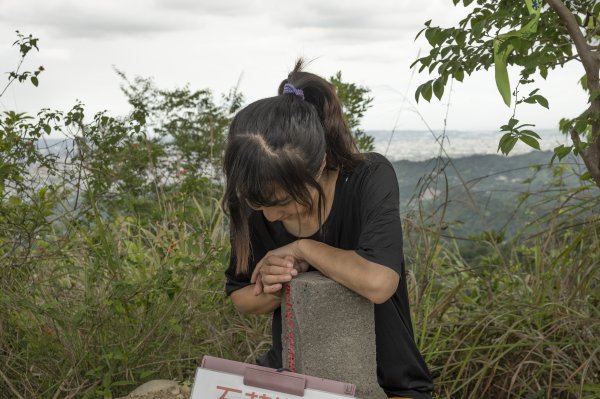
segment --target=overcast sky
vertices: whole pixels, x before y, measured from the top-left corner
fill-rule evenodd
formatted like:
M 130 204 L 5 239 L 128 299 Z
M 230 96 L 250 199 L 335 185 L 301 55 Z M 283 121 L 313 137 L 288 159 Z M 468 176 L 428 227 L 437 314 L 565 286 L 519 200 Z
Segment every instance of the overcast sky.
M 425 74 L 413 76 L 409 67 L 419 53 L 427 51 L 427 42 L 413 39 L 426 20 L 433 19 L 433 25 L 450 26 L 466 14 L 462 7 L 454 7 L 452 0 L 309 0 L 303 1 L 259 0 L 0 0 L 0 72 L 13 71 L 18 61 L 18 49 L 12 47 L 16 30 L 39 37 L 40 52 L 28 59 L 24 69 L 35 69 L 39 64 L 45 67 L 38 89 L 28 85 L 13 85 L 0 100 L 0 109 L 34 112 L 43 107 L 66 110 L 79 98 L 93 112 L 106 109 L 115 114 L 125 114 L 129 108 L 119 88 L 119 79 L 113 68 L 124 71 L 128 76 L 153 77 L 160 87 L 172 88 L 189 83 L 192 88 L 210 88 L 216 95 L 227 92 L 239 81 L 247 102 L 272 95 L 299 55 L 314 60 L 308 69 L 327 78 L 340 69 L 345 80 L 369 87 L 375 100 L 373 107 L 364 118 L 363 127 L 368 130 L 388 130 L 426 129 L 424 121 L 434 129 L 442 129 L 449 97 L 447 92 L 441 102 L 414 104 L 414 89 L 429 78 Z M 479 73 L 452 87 L 447 129 L 494 131 L 510 117 L 512 111 L 504 105 L 495 87 L 493 71 Z M 561 117 L 578 115 L 585 106 L 584 94 L 575 84 L 584 72 L 580 65 L 575 64 L 563 71 L 550 73 L 548 81 L 540 84 L 542 92 L 550 101 L 550 111 L 541 110 L 539 106 L 523 105 L 518 111 L 517 118 L 535 123 L 539 129 L 554 129 Z

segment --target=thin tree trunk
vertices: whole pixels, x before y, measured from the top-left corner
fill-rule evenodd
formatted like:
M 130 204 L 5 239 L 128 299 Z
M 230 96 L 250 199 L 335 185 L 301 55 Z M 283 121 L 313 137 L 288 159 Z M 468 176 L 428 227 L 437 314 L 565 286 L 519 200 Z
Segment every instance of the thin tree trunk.
M 592 134 L 590 142 L 584 146 L 579 133 L 572 129 L 570 133 L 571 137 L 596 185 L 600 188 L 600 57 L 597 51 L 588 45 L 587 41 L 580 28 L 573 14 L 561 0 L 546 0 L 551 8 L 557 13 L 575 44 L 576 49 L 586 73 L 588 89 L 591 98 L 594 94 L 596 97 L 591 103 L 587 113 L 587 120 L 592 124 Z

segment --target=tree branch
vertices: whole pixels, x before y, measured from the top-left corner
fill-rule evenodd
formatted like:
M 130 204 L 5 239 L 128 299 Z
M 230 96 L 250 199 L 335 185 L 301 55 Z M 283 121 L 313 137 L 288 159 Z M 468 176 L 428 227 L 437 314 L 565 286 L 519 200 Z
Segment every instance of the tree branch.
M 574 16 L 561 0 L 547 0 L 548 3 L 557 14 L 562 21 L 573 40 L 584 67 L 588 76 L 588 85 L 591 91 L 598 89 L 598 61 L 593 57 L 591 52 L 588 48 L 588 44 Z

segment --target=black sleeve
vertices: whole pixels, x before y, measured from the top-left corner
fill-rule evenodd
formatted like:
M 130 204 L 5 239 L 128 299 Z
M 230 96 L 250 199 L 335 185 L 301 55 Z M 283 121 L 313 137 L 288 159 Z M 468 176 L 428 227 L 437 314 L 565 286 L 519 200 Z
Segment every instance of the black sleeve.
M 231 295 L 231 293 L 239 289 L 251 284 L 250 281 L 252 270 L 247 273 L 235 274 L 236 266 L 236 259 L 232 246 L 229 265 L 225 272 L 226 280 L 225 290 L 227 295 Z M 255 269 L 253 266 L 251 270 Z
M 403 253 L 402 233 L 399 209 L 399 191 L 397 178 L 392 165 L 380 154 L 369 166 L 360 185 L 360 210 L 361 230 L 356 251 L 359 255 L 372 262 L 392 268 L 402 277 Z

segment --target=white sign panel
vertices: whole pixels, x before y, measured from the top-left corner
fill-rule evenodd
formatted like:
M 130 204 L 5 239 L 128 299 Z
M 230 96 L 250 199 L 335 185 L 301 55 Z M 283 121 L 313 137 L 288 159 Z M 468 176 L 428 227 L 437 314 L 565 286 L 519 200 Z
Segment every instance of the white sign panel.
M 308 389 L 304 389 L 304 396 L 300 396 L 278 392 L 262 388 L 244 385 L 244 376 L 217 371 L 202 368 L 198 368 L 196 374 L 191 396 L 191 399 L 349 399 L 349 396 L 335 394 L 318 390 Z

